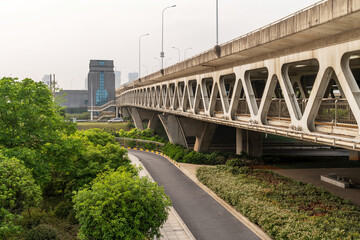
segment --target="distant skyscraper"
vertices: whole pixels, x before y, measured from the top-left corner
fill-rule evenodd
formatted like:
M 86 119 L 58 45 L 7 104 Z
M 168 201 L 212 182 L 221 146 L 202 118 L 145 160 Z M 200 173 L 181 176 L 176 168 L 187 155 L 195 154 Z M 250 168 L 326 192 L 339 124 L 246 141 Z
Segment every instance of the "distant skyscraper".
M 83 89 L 88 90 L 88 78 L 86 75 L 85 80 L 85 88 Z
M 116 88 L 120 87 L 121 83 L 121 71 L 116 71 L 114 72 L 115 74 L 115 88 Z
M 138 79 L 138 73 L 136 72 L 132 72 L 128 73 L 128 82 L 131 82 L 137 79 Z
M 49 88 L 50 86 L 50 74 L 45 74 L 42 79 L 41 82 L 42 82 L 48 86 Z
M 90 70 L 88 74 L 88 89 L 89 95 L 88 99 L 90 105 L 100 106 L 110 101 L 115 99 L 115 82 L 114 65 L 112 60 L 90 60 Z

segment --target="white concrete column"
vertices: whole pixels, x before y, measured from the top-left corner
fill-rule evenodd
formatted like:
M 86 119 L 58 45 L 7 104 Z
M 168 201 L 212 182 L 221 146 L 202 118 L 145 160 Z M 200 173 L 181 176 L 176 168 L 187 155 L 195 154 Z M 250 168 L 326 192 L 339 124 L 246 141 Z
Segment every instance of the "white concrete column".
M 262 154 L 262 137 L 260 132 L 251 131 L 237 128 L 236 131 L 236 154 L 241 154 L 241 152 L 244 152 L 251 156 L 256 157 L 261 156 Z
M 174 144 L 178 144 L 183 146 L 188 147 L 185 136 L 184 132 L 178 119 L 175 115 L 161 114 L 158 115 L 158 116 L 160 120 L 163 125 L 168 137 L 170 142 Z

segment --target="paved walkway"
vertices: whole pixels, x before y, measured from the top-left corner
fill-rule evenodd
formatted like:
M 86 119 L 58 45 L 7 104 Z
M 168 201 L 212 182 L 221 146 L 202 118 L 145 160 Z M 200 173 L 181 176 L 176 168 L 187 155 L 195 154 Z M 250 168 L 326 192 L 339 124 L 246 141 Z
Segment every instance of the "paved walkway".
M 129 150 L 130 153 L 138 157 L 157 183 L 165 188 L 166 193 L 170 196 L 174 207 L 181 217 L 196 239 L 219 240 L 227 240 L 242 239 L 246 240 L 261 239 L 237 219 L 222 206 L 165 158 L 161 156 L 147 152 Z
M 161 240 L 195 240 L 195 239 L 187 227 L 179 216 L 176 211 L 173 207 L 171 207 L 169 213 L 168 219 L 167 220 L 163 226 L 160 231 L 162 235 Z M 140 177 L 148 177 L 153 181 L 154 181 L 151 176 L 137 157 L 129 153 L 129 157 L 132 163 L 133 164 L 137 166 L 142 168 L 142 169 L 139 174 Z

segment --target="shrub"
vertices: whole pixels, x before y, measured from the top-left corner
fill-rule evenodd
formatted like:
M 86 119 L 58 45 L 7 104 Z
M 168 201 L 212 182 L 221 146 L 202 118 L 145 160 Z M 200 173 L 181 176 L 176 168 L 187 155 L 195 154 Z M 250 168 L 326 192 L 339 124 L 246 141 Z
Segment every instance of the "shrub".
M 8 158 L 0 155 L 0 226 L 0 236 L 4 236 L 8 233 L 15 233 L 22 229 L 16 225 L 15 221 L 21 218 L 18 214 L 27 209 L 38 204 L 41 198 L 41 194 L 40 187 L 36 185 L 29 169 L 26 168 L 21 161 L 15 158 Z
M 49 161 L 42 161 L 41 158 L 41 151 L 28 148 L 24 147 L 16 147 L 12 148 L 5 148 L 1 149 L 2 154 L 7 157 L 11 158 L 14 157 L 22 161 L 27 168 L 32 170 L 31 172 L 35 181 L 37 185 L 43 186 L 50 181 L 51 178 L 50 173 L 50 166 Z
M 89 186 L 77 192 L 73 198 L 75 212 L 81 226 L 79 234 L 80 239 L 151 239 L 160 236 L 159 229 L 166 220 L 168 215 L 167 210 L 171 204 L 169 198 L 165 195 L 164 190 L 147 178 L 141 178 L 131 173 L 119 170 L 112 172 L 104 173 L 98 176 Z
M 89 129 L 85 131 L 79 131 L 78 134 L 83 136 L 85 137 L 91 142 L 95 145 L 99 145 L 104 146 L 108 144 L 109 143 L 115 144 L 115 137 L 109 133 L 104 130 L 103 130 L 96 128 L 92 128 L 94 129 Z
M 55 216 L 62 219 L 66 219 L 73 208 L 72 203 L 65 201 L 64 201 L 59 204 L 58 204 L 54 210 L 54 212 Z
M 206 164 L 211 165 L 217 165 L 224 164 L 226 163 L 226 159 L 221 153 L 217 152 L 212 152 L 214 153 L 207 154 L 205 155 L 206 161 L 205 165 Z
M 197 175 L 198 179 L 212 190 L 220 197 L 236 208 L 235 209 L 265 230 L 272 239 L 360 239 L 360 209 L 350 204 L 349 201 L 342 199 L 322 188 L 292 180 L 268 170 L 253 169 L 245 167 L 236 167 L 218 166 L 213 168 L 207 167 L 198 168 Z
M 45 224 L 42 224 L 35 227 L 28 232 L 25 238 L 27 240 L 56 240 L 57 238 L 57 234 L 56 229 L 49 225 Z
M 206 162 L 206 158 L 204 154 L 197 152 L 193 151 L 189 153 L 183 158 L 183 162 L 188 163 L 200 164 L 204 164 Z
M 21 225 L 27 229 L 31 229 L 41 224 L 46 223 L 47 219 L 47 215 L 45 211 L 39 208 L 33 208 L 22 213 L 22 220 L 20 221 Z

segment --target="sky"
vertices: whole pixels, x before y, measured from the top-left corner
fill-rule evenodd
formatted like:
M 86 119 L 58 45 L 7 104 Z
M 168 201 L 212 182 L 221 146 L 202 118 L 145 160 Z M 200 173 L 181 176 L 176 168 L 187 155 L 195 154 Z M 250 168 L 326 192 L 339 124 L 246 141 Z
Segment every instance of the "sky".
M 122 83 L 127 81 L 128 72 L 139 71 L 139 36 L 148 32 L 149 36 L 141 37 L 141 75 L 143 76 L 159 70 L 159 61 L 161 49 L 161 17 L 163 9 L 168 6 L 177 5 L 164 11 L 164 67 L 176 64 L 179 59 L 179 53 L 174 47 L 180 49 L 180 61 L 184 60 L 185 49 L 188 58 L 211 48 L 216 44 L 216 0 L 35 0 L 0 0 L 0 78 L 4 77 L 31 78 L 37 81 L 41 80 L 44 74 L 55 74 L 60 87 L 64 89 L 84 89 L 90 59 L 114 60 L 115 71 L 122 71 Z M 218 0 L 219 14 L 219 45 L 270 23 L 317 2 L 312 0 Z

